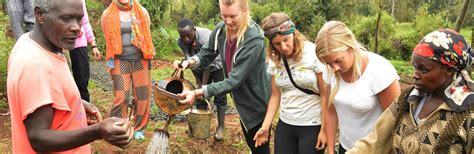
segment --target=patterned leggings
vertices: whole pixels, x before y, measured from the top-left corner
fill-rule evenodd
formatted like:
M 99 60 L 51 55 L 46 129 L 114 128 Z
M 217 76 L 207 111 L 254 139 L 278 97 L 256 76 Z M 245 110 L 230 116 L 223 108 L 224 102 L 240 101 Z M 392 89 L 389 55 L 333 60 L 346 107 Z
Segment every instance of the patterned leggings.
M 128 118 L 128 106 L 130 89 L 132 83 L 133 89 L 132 93 L 133 99 L 133 118 L 132 122 L 135 130 L 141 130 L 145 129 L 149 118 L 151 87 L 151 80 L 148 60 L 134 61 L 121 61 L 121 60 L 114 59 L 115 67 L 110 70 L 111 78 L 112 78 L 115 98 L 113 102 L 113 105 L 110 111 L 110 116 L 122 118 Z

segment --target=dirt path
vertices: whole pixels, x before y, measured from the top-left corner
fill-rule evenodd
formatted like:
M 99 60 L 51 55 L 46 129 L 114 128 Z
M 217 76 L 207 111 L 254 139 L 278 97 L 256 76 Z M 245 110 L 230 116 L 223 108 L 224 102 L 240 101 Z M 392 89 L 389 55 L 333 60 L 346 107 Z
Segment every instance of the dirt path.
M 225 126 L 226 132 L 225 140 L 219 142 L 214 140 L 212 137 L 207 140 L 200 140 L 190 137 L 188 130 L 188 125 L 184 116 L 180 115 L 176 116 L 174 123 L 170 124 L 169 131 L 170 135 L 169 146 L 171 152 L 188 153 L 225 153 L 244 152 L 248 151 L 243 136 L 240 126 L 239 118 L 234 108 L 228 108 L 226 112 L 227 113 Z M 108 113 L 108 104 L 106 103 L 112 101 L 112 83 L 110 79 L 110 75 L 105 70 L 105 61 L 100 61 L 98 62 L 91 62 L 91 79 L 98 83 L 94 89 L 91 89 L 91 93 L 96 101 L 102 114 Z M 120 151 L 129 152 L 141 152 L 145 151 L 153 135 L 153 131 L 155 128 L 159 128 L 163 125 L 166 114 L 159 110 L 155 113 L 150 113 L 150 119 L 151 119 L 145 132 L 146 139 L 142 141 L 135 141 L 129 149 L 124 150 L 114 147 L 102 141 L 95 142 L 92 144 L 93 150 L 102 153 L 116 152 Z M 171 62 L 159 60 L 153 60 L 152 65 L 154 70 L 167 67 L 171 67 Z M 214 112 L 211 122 L 211 136 L 213 136 L 214 130 L 216 126 L 216 116 Z M 154 100 L 152 100 L 152 109 L 155 105 Z

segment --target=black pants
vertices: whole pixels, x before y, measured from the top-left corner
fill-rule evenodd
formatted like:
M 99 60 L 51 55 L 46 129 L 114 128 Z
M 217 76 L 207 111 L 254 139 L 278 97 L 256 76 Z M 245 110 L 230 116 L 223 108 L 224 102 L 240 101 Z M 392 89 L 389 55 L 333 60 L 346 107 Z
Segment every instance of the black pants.
M 221 81 L 225 78 L 224 77 L 223 70 L 221 69 L 218 70 L 210 72 L 209 77 L 209 81 L 206 83 L 211 84 L 209 83 Z M 218 107 L 226 107 L 227 105 L 227 99 L 226 94 L 222 94 L 214 97 L 214 104 Z M 201 101 L 197 100 L 195 103 L 196 107 L 201 109 L 205 109 L 207 108 L 207 104 L 203 101 Z M 192 73 L 194 73 L 200 77 L 202 81 L 203 73 L 202 71 L 196 71 Z
M 260 147 L 255 148 L 255 142 L 253 139 L 258 130 L 261 128 L 263 122 L 259 124 L 253 128 L 247 131 L 245 131 L 245 128 L 241 121 L 241 127 L 243 131 L 244 136 L 246 140 L 246 142 L 249 148 L 252 152 L 254 154 L 270 154 L 270 151 L 269 142 L 266 142 L 265 144 L 258 146 Z M 266 141 L 270 141 L 269 139 Z M 271 134 L 271 132 L 268 133 Z
M 88 89 L 88 84 L 90 76 L 89 60 L 88 53 L 88 48 L 86 47 L 78 47 L 80 48 L 75 48 L 69 51 L 70 54 L 71 64 L 72 71 L 75 82 L 79 90 L 82 99 L 86 101 L 90 102 L 90 97 Z
M 299 154 L 297 153 L 304 154 L 309 154 L 313 153 L 324 154 L 324 150 L 317 151 L 315 147 L 317 142 L 317 138 L 320 131 L 321 127 L 320 125 L 314 126 L 297 126 L 291 125 L 279 120 L 276 128 L 275 137 L 275 154 Z
M 339 144 L 338 149 L 338 154 L 345 154 L 345 153 L 347 150 L 346 149 L 342 147 L 343 146 Z

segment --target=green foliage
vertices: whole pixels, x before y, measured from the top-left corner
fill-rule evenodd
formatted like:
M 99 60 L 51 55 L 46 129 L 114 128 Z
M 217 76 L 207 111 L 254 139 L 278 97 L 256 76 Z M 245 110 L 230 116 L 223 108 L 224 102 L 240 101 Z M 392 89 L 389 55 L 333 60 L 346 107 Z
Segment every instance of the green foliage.
M 302 2 L 298 3 L 291 7 L 287 7 L 292 11 L 288 11 L 290 17 L 297 26 L 298 29 L 310 40 L 314 40 L 321 26 L 326 22 L 326 18 L 322 11 L 319 10 L 323 9 L 317 5 L 318 3 L 307 1 L 306 2 Z M 327 11 L 333 11 L 328 8 L 327 7 Z M 328 18 L 332 18 L 332 16 L 327 16 Z
M 390 16 L 387 12 L 383 11 L 381 15 L 380 27 L 379 34 L 379 45 L 378 49 L 379 53 L 387 58 L 400 58 L 400 53 L 394 51 L 392 43 L 392 38 L 395 31 L 395 22 L 394 18 Z M 370 16 L 368 17 L 359 17 L 354 24 L 350 26 L 355 35 L 359 42 L 369 47 L 369 50 L 374 51 L 375 49 L 375 39 L 377 20 L 377 16 Z
M 6 0 L 0 0 L 1 11 L 5 13 L 6 11 L 7 13 L 6 6 Z
M 1 13 L 0 14 L 0 22 L 4 24 L 0 24 L 0 46 L 3 48 L 0 48 L 0 99 L 1 101 L 1 97 L 6 97 L 6 91 L 7 67 L 8 59 L 10 52 L 13 47 L 15 43 L 15 42 L 12 38 L 6 37 L 5 33 L 7 25 L 8 25 L 8 18 Z
M 414 68 L 413 67 L 410 63 L 411 62 L 400 60 L 390 60 L 390 61 L 397 71 L 398 75 L 401 77 L 408 77 L 412 76 L 414 72 Z M 402 82 L 410 82 L 405 80 L 407 79 L 405 78 L 401 78 Z
M 170 4 L 170 1 L 168 0 L 141 0 L 140 2 L 144 8 L 146 8 L 150 15 L 152 26 L 154 28 L 168 24 L 167 21 L 169 21 L 170 20 L 165 20 L 167 16 L 168 11 L 167 11 Z
M 400 23 L 396 25 L 396 29 L 394 33 L 393 42 L 394 50 L 400 53 L 400 57 L 398 58 L 405 60 L 409 60 L 411 57 L 412 50 L 416 45 L 421 38 L 423 36 L 419 36 L 417 32 L 413 27 L 413 23 Z
M 192 10 L 192 15 L 190 19 L 194 21 L 207 21 L 215 19 L 219 19 L 219 4 L 218 0 L 194 0 L 197 2 L 194 4 L 200 4 L 196 6 L 193 12 Z M 216 24 L 218 23 L 213 23 Z
M 274 2 L 269 2 L 271 3 L 260 3 L 262 4 L 256 3 L 251 3 L 250 7 L 251 9 L 251 14 L 252 18 L 256 23 L 261 24 L 262 20 L 267 16 L 271 14 L 273 12 L 285 12 L 281 10 L 279 11 L 274 11 L 276 10 L 272 7 L 270 6 L 273 6 L 278 5 Z
M 180 51 L 179 45 L 178 47 L 177 42 L 178 37 L 176 37 L 177 33 L 177 31 L 174 27 L 169 29 L 171 29 L 172 30 L 168 30 L 162 27 L 160 27 L 157 29 L 152 30 L 152 36 L 153 44 L 155 45 L 156 53 L 155 58 L 162 59 L 167 59 L 169 60 L 171 59 L 176 55 L 174 54 Z M 175 32 L 173 36 L 173 31 Z
M 423 4 L 425 5 L 421 6 L 417 13 L 415 17 L 414 25 L 415 29 L 418 33 L 419 36 L 423 36 L 430 32 L 438 29 L 443 27 L 443 19 L 438 16 L 432 15 L 434 14 L 429 14 L 428 9 L 429 5 L 427 4 Z
M 106 8 L 99 2 L 101 1 L 93 0 L 86 0 L 86 6 L 88 13 L 89 21 L 92 27 L 96 41 L 98 47 L 102 54 L 105 56 L 105 41 L 101 26 L 101 17 L 103 12 Z
M 267 16 L 274 12 L 282 12 L 288 14 L 293 22 L 296 24 L 296 28 L 306 36 L 308 40 L 313 41 L 322 25 L 326 22 L 325 16 L 322 11 L 322 6 L 319 6 L 318 2 L 311 1 L 287 2 L 280 2 L 272 1 L 274 2 L 260 3 L 251 3 L 251 7 L 252 17 L 253 20 L 260 24 L 263 19 Z M 280 8 L 276 8 L 273 6 L 281 6 Z

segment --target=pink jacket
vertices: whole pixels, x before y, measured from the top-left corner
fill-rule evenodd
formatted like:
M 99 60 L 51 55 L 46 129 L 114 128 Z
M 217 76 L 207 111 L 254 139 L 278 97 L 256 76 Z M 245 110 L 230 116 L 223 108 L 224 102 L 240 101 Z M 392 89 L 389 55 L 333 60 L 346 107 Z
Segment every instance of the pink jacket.
M 82 0 L 83 4 L 84 15 L 82 19 L 81 25 L 82 25 L 81 29 L 81 33 L 79 37 L 77 39 L 75 44 L 75 48 L 82 47 L 87 47 L 88 43 L 89 42 L 95 39 L 95 37 L 93 33 L 92 28 L 90 24 L 86 7 L 86 3 L 85 0 Z

